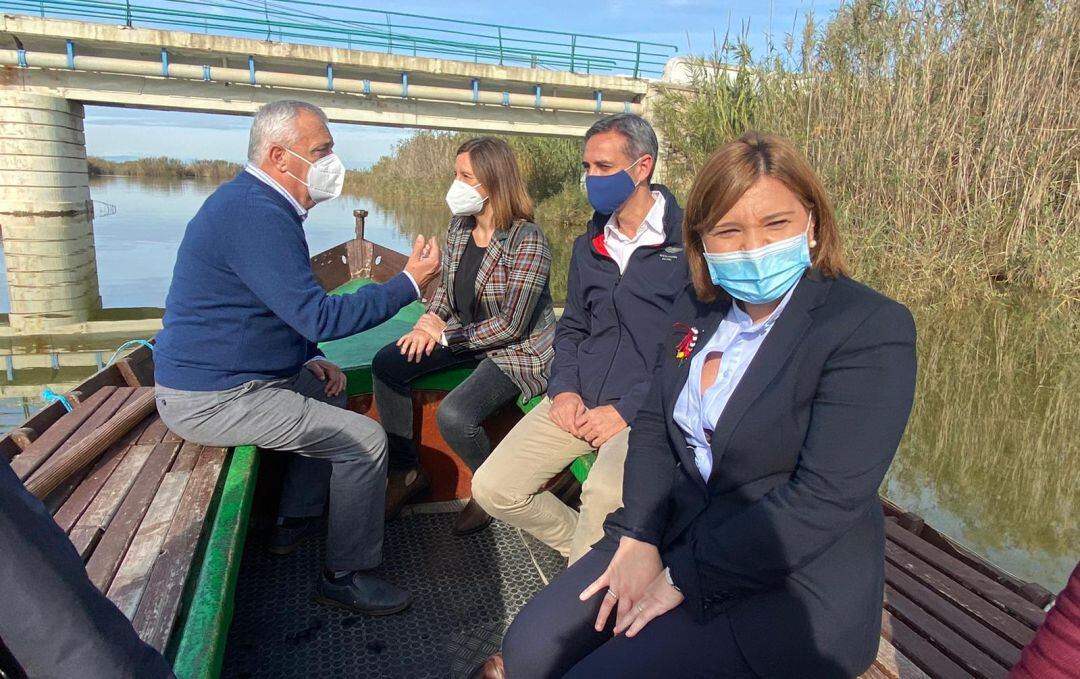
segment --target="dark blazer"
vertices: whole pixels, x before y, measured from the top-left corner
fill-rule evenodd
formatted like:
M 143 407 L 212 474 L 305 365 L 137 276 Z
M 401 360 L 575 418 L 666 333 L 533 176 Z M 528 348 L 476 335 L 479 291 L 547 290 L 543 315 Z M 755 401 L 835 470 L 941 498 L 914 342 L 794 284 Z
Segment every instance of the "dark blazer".
M 879 641 L 883 587 L 884 528 L 878 490 L 906 425 L 914 396 L 916 363 L 914 322 L 907 308 L 848 278 L 826 279 L 808 270 L 757 353 L 716 424 L 711 441 L 714 464 L 710 479 L 703 481 L 671 413 L 688 376 L 690 360 L 677 361 L 674 348 L 687 333 L 674 325 L 657 364 L 650 395 L 631 432 L 623 492 L 624 507 L 608 517 L 608 542 L 625 534 L 658 545 L 691 614 L 701 621 L 727 614 L 741 650 L 755 671 L 766 677 L 856 677 L 872 663 Z M 730 300 L 702 304 L 690 288 L 675 304 L 671 321 L 699 328 L 702 347 L 728 311 Z

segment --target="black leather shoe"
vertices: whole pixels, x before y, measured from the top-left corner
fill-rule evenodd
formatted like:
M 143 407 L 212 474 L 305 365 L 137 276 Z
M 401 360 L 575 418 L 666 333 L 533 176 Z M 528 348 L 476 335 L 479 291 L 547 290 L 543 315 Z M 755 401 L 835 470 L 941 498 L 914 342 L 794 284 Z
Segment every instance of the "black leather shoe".
M 457 536 L 464 536 L 472 534 L 487 528 L 492 523 L 492 518 L 473 498 L 468 503 L 458 514 L 451 532 Z
M 321 517 L 314 517 L 304 520 L 302 524 L 291 527 L 283 525 L 275 525 L 268 544 L 268 551 L 276 555 L 287 555 L 296 550 L 303 542 L 309 538 L 320 535 L 325 527 L 325 523 Z
M 317 589 L 316 601 L 320 603 L 344 608 L 367 615 L 375 616 L 395 614 L 404 610 L 411 604 L 411 595 L 405 590 L 377 577 L 358 572 L 354 572 L 349 576 L 331 580 L 322 574 Z
M 422 467 L 418 467 L 414 470 L 404 471 L 390 471 L 386 488 L 385 509 L 385 520 L 389 521 L 397 518 L 404 506 L 421 498 L 430 490 L 431 482 L 429 476 Z

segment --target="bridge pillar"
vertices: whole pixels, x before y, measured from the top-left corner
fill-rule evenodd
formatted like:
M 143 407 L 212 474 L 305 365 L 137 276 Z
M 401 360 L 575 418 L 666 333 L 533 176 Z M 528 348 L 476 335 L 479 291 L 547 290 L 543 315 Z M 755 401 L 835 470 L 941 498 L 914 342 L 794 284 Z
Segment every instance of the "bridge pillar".
M 83 125 L 84 105 L 62 98 L 34 94 L 12 89 L 0 89 L 0 223 L 9 289 L 11 331 L 17 334 L 39 334 L 59 326 L 86 321 L 90 312 L 101 308 L 97 273 Z

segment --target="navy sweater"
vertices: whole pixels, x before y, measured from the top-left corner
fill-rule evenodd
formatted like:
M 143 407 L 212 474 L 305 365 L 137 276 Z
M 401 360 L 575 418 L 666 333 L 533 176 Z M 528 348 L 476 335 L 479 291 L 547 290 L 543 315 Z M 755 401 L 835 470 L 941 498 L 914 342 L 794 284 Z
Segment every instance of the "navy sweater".
M 280 378 L 297 374 L 305 361 L 320 353 L 314 343 L 349 336 L 383 323 L 417 297 L 414 286 L 404 273 L 380 285 L 369 285 L 352 294 L 331 297 L 319 285 L 313 276 L 301 219 L 287 199 L 249 173 L 243 172 L 211 194 L 188 225 L 179 249 L 166 305 L 163 330 L 156 336 L 155 377 L 157 384 L 176 389 L 199 391 L 225 390 L 252 380 Z
M 556 330 L 554 359 L 547 393 L 551 398 L 566 391 L 579 394 L 588 408 L 612 404 L 626 423 L 631 425 L 649 390 L 654 363 L 661 343 L 669 334 L 668 315 L 675 298 L 687 285 L 689 278 L 682 241 L 682 209 L 666 187 L 656 184 L 650 187 L 663 193 L 666 201 L 664 219 L 665 241 L 658 246 L 636 248 L 623 275 L 618 265 L 605 251 L 603 230 L 611 215 L 595 214 L 585 233 L 576 239 L 571 253 L 566 304 Z

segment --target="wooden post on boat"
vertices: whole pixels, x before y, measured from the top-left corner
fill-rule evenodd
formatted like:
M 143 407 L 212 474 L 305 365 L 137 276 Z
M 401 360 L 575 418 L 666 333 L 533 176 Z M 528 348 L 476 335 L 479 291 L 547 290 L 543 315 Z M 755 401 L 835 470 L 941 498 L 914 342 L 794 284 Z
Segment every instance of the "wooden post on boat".
M 355 239 L 348 244 L 348 262 L 350 277 L 354 278 L 361 277 L 370 278 L 373 256 L 373 248 L 365 239 L 366 218 L 369 214 L 367 210 L 358 209 L 353 211 L 355 223 Z

